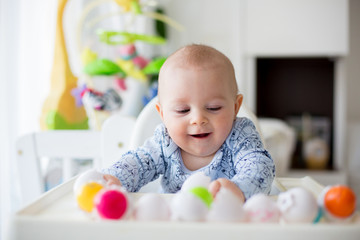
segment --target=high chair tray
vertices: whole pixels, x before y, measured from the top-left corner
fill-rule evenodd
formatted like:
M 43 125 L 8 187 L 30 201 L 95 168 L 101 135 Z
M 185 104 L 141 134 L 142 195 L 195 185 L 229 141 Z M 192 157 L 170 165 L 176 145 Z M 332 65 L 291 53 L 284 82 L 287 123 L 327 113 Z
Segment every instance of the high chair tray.
M 309 224 L 279 224 L 229 223 L 199 222 L 177 222 L 173 221 L 163 222 L 143 222 L 132 220 L 111 221 L 107 220 L 95 220 L 78 209 L 73 192 L 73 186 L 75 178 L 42 195 L 39 199 L 17 212 L 10 221 L 7 237 L 9 240 L 32 239 L 41 240 L 87 239 L 85 240 L 100 239 L 111 240 L 128 239 L 164 239 L 168 240 L 201 239 L 207 240 L 216 239 L 265 239 L 269 240 L 290 239 L 295 240 L 326 239 L 360 239 L 360 222 L 345 224 L 331 224 L 327 223 Z M 276 199 L 276 194 L 294 187 L 301 186 L 309 190 L 317 196 L 324 188 L 310 177 L 298 178 L 278 178 L 274 181 L 272 193 Z M 140 193 L 130 193 L 131 197 L 135 202 L 142 194 Z M 165 194 L 164 197 L 171 199 L 172 194 Z

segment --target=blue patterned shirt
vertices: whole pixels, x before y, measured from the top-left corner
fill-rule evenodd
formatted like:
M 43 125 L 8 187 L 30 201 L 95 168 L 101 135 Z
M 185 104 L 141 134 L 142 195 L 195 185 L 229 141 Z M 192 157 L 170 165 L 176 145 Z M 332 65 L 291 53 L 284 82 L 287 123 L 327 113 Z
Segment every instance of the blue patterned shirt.
M 210 163 L 206 166 L 195 171 L 191 171 L 186 168 L 182 160 L 180 149 L 170 137 L 165 127 L 162 123 L 156 128 L 154 136 L 145 141 L 143 146 L 126 153 L 113 165 L 107 169 L 103 169 L 103 173 L 112 175 L 118 178 L 126 189 L 131 192 L 137 192 L 143 186 L 162 175 L 161 183 L 163 192 L 168 193 L 174 193 L 180 190 L 185 180 L 192 174 L 199 171 L 203 172 L 213 180 L 220 178 L 227 178 L 234 182 L 243 192 L 247 199 L 256 193 L 262 192 L 267 194 L 270 192 L 273 179 L 275 175 L 275 166 L 271 157 L 264 148 L 259 135 L 253 123 L 248 118 L 237 118 L 234 122 L 231 132 Z

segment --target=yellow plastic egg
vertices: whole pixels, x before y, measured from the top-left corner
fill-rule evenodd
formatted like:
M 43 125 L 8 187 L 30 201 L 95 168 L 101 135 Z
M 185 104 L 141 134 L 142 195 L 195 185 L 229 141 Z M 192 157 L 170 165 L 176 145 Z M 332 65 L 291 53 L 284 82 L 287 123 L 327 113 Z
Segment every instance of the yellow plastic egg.
M 81 209 L 87 212 L 91 212 L 93 210 L 94 206 L 94 198 L 99 191 L 103 188 L 103 185 L 100 184 L 95 182 L 90 182 L 86 184 L 84 184 L 79 193 L 76 197 L 78 205 Z

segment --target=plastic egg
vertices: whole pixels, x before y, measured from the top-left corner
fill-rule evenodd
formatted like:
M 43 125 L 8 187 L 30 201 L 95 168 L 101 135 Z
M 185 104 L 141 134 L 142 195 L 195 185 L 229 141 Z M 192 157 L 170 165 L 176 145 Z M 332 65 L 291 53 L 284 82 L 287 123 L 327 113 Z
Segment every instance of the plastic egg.
M 87 183 L 92 182 L 96 182 L 100 184 L 105 186 L 105 181 L 103 177 L 103 174 L 94 169 L 91 169 L 79 175 L 74 184 L 73 190 L 75 195 L 79 195 L 78 194 L 82 186 Z
M 103 185 L 100 184 L 95 182 L 90 182 L 85 184 L 80 188 L 80 189 L 77 195 L 76 194 L 76 199 L 79 207 L 83 210 L 87 212 L 91 212 L 93 210 L 94 206 L 94 199 L 97 193 L 102 189 L 103 189 Z
M 232 192 L 227 189 L 223 188 L 221 188 L 213 202 L 210 210 L 207 217 L 207 220 L 212 221 L 219 221 L 224 222 L 233 221 L 245 221 L 246 215 L 245 217 L 245 212 L 243 208 L 243 204 L 239 199 L 239 198 L 232 193 Z
M 280 218 L 280 211 L 277 206 L 276 202 L 266 195 L 261 193 L 254 195 L 244 203 L 244 208 L 246 215 L 247 220 L 251 222 L 260 223 L 271 223 L 278 222 Z
M 306 223 L 310 223 L 314 221 L 318 213 L 318 207 L 316 199 L 312 193 L 307 190 L 303 188 L 297 187 L 298 188 L 293 188 L 285 192 L 279 194 L 277 204 L 281 212 L 281 217 L 285 222 L 290 223 L 301 222 Z
M 104 219 L 111 219 L 115 220 L 120 219 L 124 216 L 126 212 L 129 207 L 129 203 L 128 198 L 126 192 L 122 191 L 118 189 L 105 189 L 101 191 L 100 191 L 96 197 L 95 197 L 94 201 L 96 208 L 97 211 L 100 217 Z
M 201 187 L 208 188 L 208 185 L 209 187 L 211 181 L 210 177 L 206 176 L 203 172 L 197 172 L 186 179 L 182 186 L 181 191 L 187 191 L 192 188 L 197 187 Z
M 136 204 L 134 214 L 134 216 L 136 220 L 145 221 L 162 221 L 169 220 L 170 216 L 170 210 L 168 204 L 165 200 L 161 195 L 153 193 L 149 193 L 144 195 L 140 198 Z
M 212 202 L 212 196 L 205 187 L 196 187 L 186 191 L 181 191 L 176 194 L 173 199 L 171 204 L 172 216 L 173 220 L 196 221 L 201 221 L 205 220 Z
M 338 221 L 349 220 L 354 214 L 356 210 L 356 196 L 352 189 L 346 186 L 342 185 L 336 185 L 327 187 L 326 187 L 320 195 L 318 201 L 319 205 L 322 207 L 324 215 L 327 220 L 334 221 Z

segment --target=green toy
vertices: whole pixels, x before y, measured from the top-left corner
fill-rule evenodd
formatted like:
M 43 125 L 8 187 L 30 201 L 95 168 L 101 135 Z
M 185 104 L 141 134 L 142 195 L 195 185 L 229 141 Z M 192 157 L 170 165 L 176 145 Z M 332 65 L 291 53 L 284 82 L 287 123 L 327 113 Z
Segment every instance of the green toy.
M 150 63 L 149 62 L 143 70 L 143 73 L 147 75 L 155 75 L 159 73 L 160 69 L 164 63 L 166 59 L 166 57 L 160 57 L 153 59 Z
M 117 74 L 123 77 L 125 76 L 125 72 L 115 63 L 112 61 L 108 59 L 97 59 L 87 64 L 84 68 L 84 72 L 89 75 L 91 76 L 102 75 L 112 75 Z
M 167 40 L 159 36 L 152 36 L 143 34 L 139 34 L 126 32 L 108 31 L 104 30 L 99 30 L 96 32 L 99 37 L 99 40 L 110 45 L 126 44 L 130 44 L 135 42 L 136 41 L 141 41 L 146 42 L 152 44 L 164 44 Z

